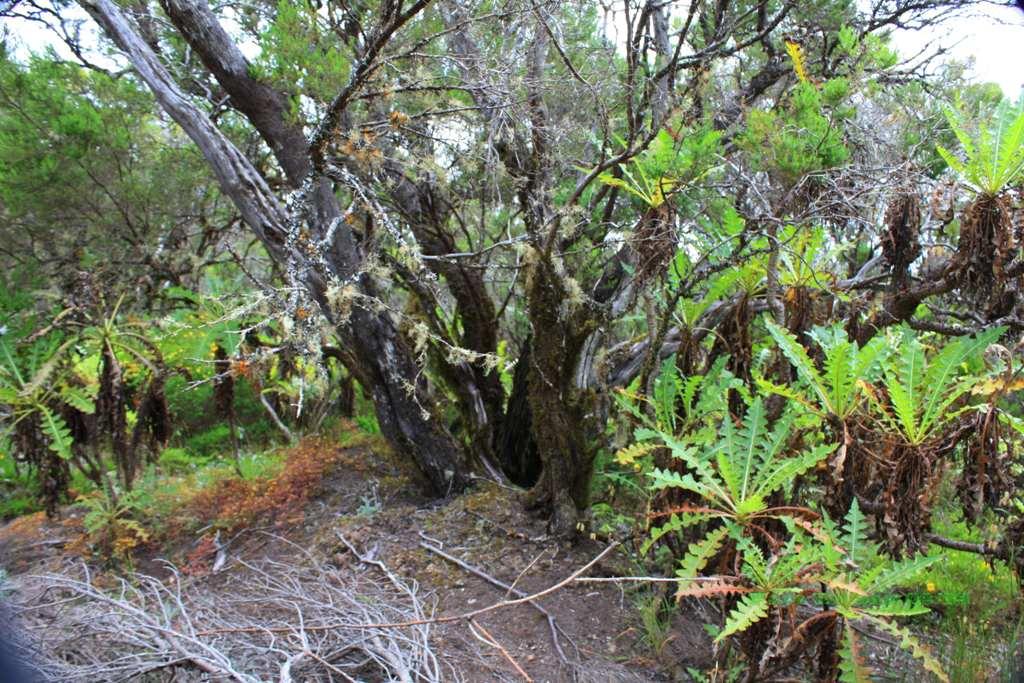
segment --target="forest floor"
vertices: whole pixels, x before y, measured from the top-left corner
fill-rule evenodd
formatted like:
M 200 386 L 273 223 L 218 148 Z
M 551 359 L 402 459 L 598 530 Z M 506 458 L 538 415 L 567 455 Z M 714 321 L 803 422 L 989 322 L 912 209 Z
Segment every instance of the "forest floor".
M 569 543 L 546 536 L 544 522 L 523 511 L 522 491 L 481 480 L 469 494 L 441 502 L 424 496 L 421 477 L 377 440 L 360 437 L 338 446 L 335 439 L 310 439 L 283 451 L 283 467 L 271 476 L 242 480 L 228 476 L 198 491 L 159 482 L 148 506 L 157 512 L 147 520 L 151 537 L 118 562 L 103 561 L 92 537 L 84 531 L 82 505 L 67 506 L 60 520 L 49 520 L 41 513 L 20 517 L 0 527 L 0 562 L 15 590 L 31 584 L 18 578 L 47 575 L 80 576 L 87 565 L 91 584 L 112 589 L 127 571 L 210 598 L 209 604 L 225 603 L 245 587 L 295 580 L 298 591 L 314 602 L 323 573 L 289 574 L 297 564 L 330 568 L 329 580 L 392 575 L 414 588 L 430 622 L 429 648 L 446 673 L 440 680 L 491 681 L 688 681 L 687 669 L 705 669 L 711 664 L 712 644 L 701 624 L 717 620 L 713 604 L 692 602 L 687 610 L 662 609 L 672 584 L 643 584 L 623 579 L 644 572 L 621 545 L 608 551 L 609 543 L 592 538 Z M 897 644 L 875 638 L 869 656 L 878 670 L 890 673 L 889 680 L 915 680 L 905 657 L 893 658 Z M 53 637 L 51 625 L 60 621 L 59 611 L 36 614 L 36 626 Z M 252 613 L 253 623 L 283 624 L 288 620 L 269 606 L 265 614 Z M 549 591 L 530 603 L 501 606 L 466 617 L 479 610 L 542 591 Z M 147 681 L 220 680 L 182 677 L 173 672 L 166 678 L 145 677 Z M 380 600 L 379 594 L 366 594 L 366 601 Z
M 313 563 L 330 564 L 357 572 L 373 571 L 361 558 L 379 562 L 404 580 L 418 585 L 421 599 L 432 607 L 434 618 L 456 617 L 517 597 L 494 582 L 501 582 L 529 595 L 559 584 L 602 554 L 608 545 L 589 538 L 573 543 L 555 541 L 545 534 L 544 522 L 524 513 L 520 491 L 481 480 L 470 494 L 440 502 L 416 493 L 423 486 L 417 475 L 380 448 L 336 446 L 329 459 L 337 463 L 317 484 L 318 495 L 260 517 L 254 525 L 226 530 L 211 544 L 208 526 L 187 533 L 182 526 L 135 550 L 132 565 L 136 572 L 173 582 L 171 567 L 186 575 L 191 590 L 220 590 L 245 581 L 254 564 L 268 560 L 288 564 L 301 552 Z M 431 644 L 441 663 L 467 681 L 656 681 L 685 680 L 685 668 L 706 666 L 712 649 L 696 613 L 688 618 L 677 613 L 659 634 L 658 652 L 654 650 L 637 607 L 639 598 L 650 597 L 648 587 L 615 580 L 600 582 L 573 581 L 530 603 L 501 607 L 473 618 L 438 623 L 432 628 Z M 104 566 L 88 553 L 80 509 L 70 505 L 60 520 L 47 520 L 42 512 L 19 518 L 0 528 L 0 557 L 9 576 L 72 573 L 86 561 L 95 576 L 122 572 L 125 566 Z M 580 576 L 612 578 L 635 574 L 627 554 L 616 548 Z M 179 519 L 189 519 L 196 510 L 181 509 Z M 313 450 L 332 448 L 316 441 Z M 217 506 L 204 499 L 208 512 Z

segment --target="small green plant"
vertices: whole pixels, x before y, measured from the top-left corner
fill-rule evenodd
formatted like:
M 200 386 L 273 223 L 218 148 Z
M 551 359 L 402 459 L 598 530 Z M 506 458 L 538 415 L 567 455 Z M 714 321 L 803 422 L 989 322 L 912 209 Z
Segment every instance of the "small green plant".
M 96 494 L 81 497 L 77 500 L 86 510 L 82 522 L 88 536 L 101 553 L 113 559 L 123 560 L 130 565 L 132 551 L 139 545 L 149 540 L 151 534 L 136 518 L 143 513 L 143 494 L 141 490 L 119 492 L 115 495 Z
M 949 166 L 972 190 L 981 195 L 994 196 L 1015 183 L 1024 171 L 1024 96 L 1014 106 L 1005 100 L 998 106 L 989 119 L 978 122 L 976 133 L 972 136 L 962 113 L 958 108 L 948 107 L 944 110 L 947 121 L 960 143 L 965 158 L 960 158 L 942 146 L 937 146 L 938 153 Z
M 791 506 L 781 507 L 770 504 L 772 495 L 791 485 L 795 479 L 825 459 L 835 446 L 817 443 L 805 451 L 793 454 L 787 448 L 794 419 L 791 412 L 769 427 L 764 401 L 759 396 L 752 401 L 740 428 L 729 419 L 722 420 L 716 444 L 700 449 L 667 433 L 659 432 L 658 437 L 689 470 L 686 474 L 655 468 L 650 475 L 652 489 L 677 488 L 696 494 L 704 501 L 702 505 L 682 506 L 666 525 L 654 531 L 646 547 L 667 533 L 716 520 L 724 522 L 723 526 L 713 527 L 703 539 L 691 545 L 682 563 L 681 576 L 695 576 L 718 550 L 728 535 L 738 536 L 763 519 L 803 517 L 803 512 Z
M 894 618 L 921 615 L 930 611 L 917 602 L 893 595 L 893 590 L 908 582 L 941 557 L 922 556 L 897 562 L 886 561 L 869 564 L 869 560 L 877 556 L 877 546 L 866 538 L 867 524 L 855 498 L 840 533 L 825 520 L 827 530 L 822 555 L 825 561 L 825 591 L 815 596 L 825 609 L 814 618 L 835 615 L 841 628 L 841 681 L 867 681 L 870 674 L 862 654 L 862 645 L 855 626 L 859 623 L 872 626 L 894 637 L 901 647 L 921 662 L 925 669 L 944 681 L 949 681 L 939 661 L 917 639 L 910 631 L 894 622 Z
M 794 367 L 802 384 L 800 388 L 774 384 L 762 377 L 757 377 L 758 385 L 764 390 L 798 402 L 810 410 L 824 417 L 831 415 L 844 422 L 859 407 L 865 395 L 867 382 L 874 380 L 880 365 L 890 352 L 890 347 L 884 335 L 878 335 L 862 348 L 849 339 L 839 323 L 830 327 L 815 327 L 808 335 L 819 347 L 824 355 L 823 369 L 819 370 L 795 336 L 783 328 L 770 321 L 766 321 L 767 329 L 785 356 Z
M 668 600 L 657 590 L 643 592 L 636 597 L 634 601 L 640 620 L 642 639 L 644 643 L 654 654 L 659 660 L 663 655 L 665 649 L 672 640 L 672 618 L 674 611 L 672 602 Z
M 971 337 L 963 337 L 946 344 L 939 353 L 929 359 L 924 345 L 917 336 L 906 327 L 900 331 L 899 352 L 886 358 L 883 364 L 887 402 L 878 392 L 870 391 L 868 396 L 876 415 L 891 432 L 900 434 L 909 445 L 920 445 L 941 435 L 966 408 L 954 409 L 955 402 L 967 395 L 982 376 L 963 372 L 963 365 L 969 360 L 980 357 L 983 351 L 1005 333 L 1005 327 L 997 327 Z

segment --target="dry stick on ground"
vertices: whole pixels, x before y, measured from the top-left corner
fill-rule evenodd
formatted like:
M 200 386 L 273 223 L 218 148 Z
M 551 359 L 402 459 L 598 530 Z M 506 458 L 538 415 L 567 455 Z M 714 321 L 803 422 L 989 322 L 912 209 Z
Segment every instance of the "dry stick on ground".
M 526 593 L 488 574 L 477 567 L 470 565 L 459 559 L 426 542 L 420 542 L 421 547 L 449 561 L 470 573 L 506 591 L 506 595 L 514 595 L 521 599 L 528 598 Z M 574 649 L 578 649 L 572 639 L 560 628 L 552 615 L 542 606 L 531 600 L 528 604 L 541 613 L 547 621 L 553 644 L 561 661 L 568 665 L 569 661 L 560 645 L 559 634 L 572 644 Z
M 547 549 L 544 549 L 533 558 L 519 573 L 507 589 L 504 597 L 507 598 L 513 593 L 513 591 L 522 579 L 547 552 Z
M 578 580 L 579 577 L 603 559 L 621 543 L 615 541 L 590 561 L 562 580 L 545 589 L 517 599 L 503 600 L 480 609 L 456 615 L 427 618 L 396 622 L 385 622 L 354 624 L 325 624 L 304 627 L 307 632 L 330 630 L 342 627 L 353 629 L 409 628 L 422 625 L 466 621 L 497 610 L 523 604 L 529 604 L 533 601 L 551 594 Z M 271 634 L 290 631 L 291 629 L 264 627 L 240 627 L 211 629 L 195 632 L 196 636 L 232 633 L 258 632 Z
M 468 623 L 471 631 L 476 638 L 487 645 L 496 648 L 504 656 L 527 683 L 533 683 L 533 679 L 529 676 L 517 661 L 512 656 L 505 647 L 500 644 L 495 637 L 480 624 L 471 618 Z
M 118 581 L 112 592 L 96 587 L 86 566 L 84 578 L 59 575 L 18 577 L 12 602 L 26 638 L 25 649 L 37 664 L 40 680 L 65 681 L 134 680 L 145 672 L 190 664 L 217 678 L 249 683 L 257 681 L 323 680 L 325 670 L 348 681 L 365 676 L 368 665 L 403 683 L 459 680 L 456 671 L 444 672 L 440 661 L 431 649 L 427 625 L 404 630 L 362 629 L 361 623 L 399 618 L 424 619 L 432 615 L 418 597 L 415 584 L 390 585 L 374 576 L 377 572 L 355 573 L 324 565 L 294 543 L 297 553 L 286 563 L 265 559 L 256 564 L 239 561 L 245 571 L 222 574 L 214 586 L 203 584 L 188 585 L 174 571 L 170 582 L 139 574 Z M 223 627 L 224 637 L 200 637 L 200 627 Z M 309 670 L 313 661 L 323 669 Z M 331 629 L 314 628 L 331 622 Z

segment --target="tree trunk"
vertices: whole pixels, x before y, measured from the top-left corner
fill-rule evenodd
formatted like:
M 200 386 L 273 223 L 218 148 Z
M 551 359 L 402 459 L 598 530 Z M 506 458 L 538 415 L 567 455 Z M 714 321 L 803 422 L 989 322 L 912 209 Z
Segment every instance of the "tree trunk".
M 185 132 L 199 148 L 218 179 L 222 191 L 231 199 L 247 224 L 264 244 L 272 258 L 284 267 L 298 263 L 298 272 L 306 272 L 305 284 L 329 318 L 335 317 L 323 303 L 328 276 L 354 280 L 363 293 L 368 295 L 368 278 L 354 275 L 358 260 L 350 230 L 339 228 L 326 259 L 332 272 L 322 272 L 296 249 L 289 247 L 288 233 L 294 217 L 286 212 L 254 166 L 185 95 L 118 7 L 109 0 L 80 0 L 81 5 L 127 56 L 162 108 Z M 428 477 L 436 493 L 443 495 L 461 490 L 469 480 L 459 448 L 449 434 L 437 426 L 423 407 L 426 402 L 419 371 L 408 350 L 398 339 L 393 323 L 386 315 L 355 306 L 350 318 L 339 325 L 341 339 L 353 346 L 354 356 L 362 367 L 352 368 L 358 376 L 373 378 L 372 393 L 383 432 L 401 452 L 409 453 Z M 309 177 L 301 184 L 312 191 L 314 227 L 326 235 L 329 216 L 338 214 L 331 190 L 324 180 Z
M 206 0 L 160 0 L 169 17 L 230 97 L 233 106 L 243 113 L 269 145 L 293 188 L 301 187 L 313 168 L 302 127 L 290 120 L 288 95 L 252 77 L 248 61 L 220 24 Z M 454 251 L 454 241 L 445 229 L 450 207 L 435 183 L 410 181 L 394 161 L 386 169 L 393 180 L 394 203 L 405 214 L 425 255 L 442 255 Z M 475 352 L 489 354 L 496 350 L 494 307 L 484 287 L 481 272 L 441 260 L 432 260 L 429 265 L 449 283 L 465 333 L 460 345 Z M 479 458 L 489 461 L 493 446 L 493 430 L 499 425 L 504 397 L 496 372 L 486 372 L 477 363 L 467 372 L 456 372 L 449 382 L 458 397 Z M 327 226 L 333 226 L 338 244 L 329 258 L 338 277 L 349 277 L 358 264 L 356 240 L 347 224 L 337 220 L 341 215 L 336 198 L 325 180 L 320 182 L 315 200 L 320 235 L 326 234 Z M 351 342 L 368 348 L 356 349 L 355 357 L 377 361 L 385 351 L 374 339 L 355 334 Z M 378 417 L 404 412 L 398 405 L 377 406 Z M 375 400 L 393 400 L 397 393 L 370 391 Z M 371 367 L 356 373 L 389 376 L 389 370 Z M 417 368 L 403 379 L 408 383 L 421 374 Z M 398 364 L 412 367 L 407 358 Z M 392 351 L 406 352 L 403 346 Z
M 590 484 L 596 450 L 589 436 L 590 417 L 596 415 L 596 392 L 578 382 L 577 367 L 588 338 L 595 327 L 583 301 L 573 303 L 561 277 L 547 258 L 539 255 L 528 278 L 529 313 L 533 331 L 529 360 L 528 396 L 532 420 L 532 432 L 543 468 L 538 482 L 531 492 L 529 506 L 550 515 L 549 530 L 556 535 L 572 535 L 590 502 Z

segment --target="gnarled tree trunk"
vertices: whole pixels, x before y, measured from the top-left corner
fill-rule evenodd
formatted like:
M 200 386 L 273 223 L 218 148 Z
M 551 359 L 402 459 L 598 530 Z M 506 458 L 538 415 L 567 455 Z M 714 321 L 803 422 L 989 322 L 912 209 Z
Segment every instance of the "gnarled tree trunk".
M 81 5 L 125 54 L 166 113 L 178 124 L 199 148 L 217 178 L 222 191 L 232 200 L 246 223 L 279 264 L 301 263 L 307 287 L 330 319 L 334 317 L 323 301 L 328 277 L 352 281 L 360 290 L 372 296 L 368 278 L 357 274 L 358 255 L 350 230 L 343 228 L 335 229 L 333 242 L 325 257 L 330 272 L 322 272 L 297 250 L 289 247 L 288 232 L 294 217 L 285 210 L 255 167 L 186 96 L 119 8 L 109 0 L 80 0 Z M 400 339 L 394 324 L 387 315 L 356 306 L 349 317 L 338 325 L 342 341 L 351 347 L 358 366 L 351 369 L 372 391 L 381 431 L 402 452 L 410 454 L 428 477 L 436 493 L 445 494 L 461 490 L 469 482 L 461 450 L 448 433 L 436 425 L 423 407 L 427 402 L 412 355 Z M 293 183 L 309 189 L 313 204 L 308 227 L 320 236 L 327 235 L 331 219 L 340 214 L 327 181 L 310 173 L 300 180 L 303 164 L 288 156 L 294 150 L 275 138 L 270 143 Z M 255 117 L 268 102 L 238 69 L 240 54 L 218 55 L 208 52 L 203 59 L 228 90 L 242 112 Z M 208 50 L 236 51 L 215 22 L 202 20 L 210 8 L 199 2 L 187 4 L 192 13 L 178 16 L 183 27 L 193 20 L 197 33 L 183 34 Z M 247 89 L 263 103 L 246 111 L 237 101 L 245 101 Z M 254 125 L 263 135 L 275 135 L 266 121 Z M 304 168 L 310 169 L 308 151 Z

